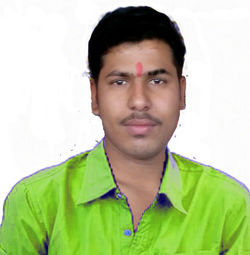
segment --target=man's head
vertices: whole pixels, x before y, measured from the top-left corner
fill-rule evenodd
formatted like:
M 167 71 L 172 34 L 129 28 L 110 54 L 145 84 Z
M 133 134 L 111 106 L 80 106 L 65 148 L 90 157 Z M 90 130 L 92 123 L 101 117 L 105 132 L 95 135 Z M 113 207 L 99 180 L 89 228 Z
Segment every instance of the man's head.
M 178 77 L 181 77 L 184 61 L 184 57 L 186 50 L 182 36 L 176 23 L 170 20 L 168 16 L 153 9 L 150 7 L 145 6 L 141 7 L 133 7 L 119 8 L 112 12 L 107 12 L 97 25 L 94 30 L 89 41 L 88 59 L 89 63 L 90 76 L 97 82 L 101 68 L 103 67 L 103 56 L 113 47 L 125 42 L 139 42 L 148 39 L 158 39 L 162 40 L 170 46 L 173 56 L 173 62 L 177 70 Z
M 92 112 L 101 118 L 105 134 L 105 147 L 113 152 L 121 153 L 127 157 L 143 160 L 150 159 L 163 152 L 177 125 L 180 111 L 185 108 L 185 78 L 181 75 L 184 60 L 185 48 L 182 38 L 175 25 L 167 16 L 148 7 L 129 7 L 127 8 L 120 8 L 111 13 L 107 13 L 99 23 L 93 32 L 89 42 L 89 65 L 91 77 L 91 88 Z

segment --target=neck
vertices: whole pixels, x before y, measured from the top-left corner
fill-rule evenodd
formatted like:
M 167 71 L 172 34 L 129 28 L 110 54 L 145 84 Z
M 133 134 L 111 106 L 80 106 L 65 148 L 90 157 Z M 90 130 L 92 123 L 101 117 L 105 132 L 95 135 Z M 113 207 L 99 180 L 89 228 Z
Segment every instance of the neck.
M 165 148 L 153 157 L 142 160 L 131 156 L 124 153 L 120 151 L 109 143 L 105 141 L 105 151 L 112 169 L 113 173 L 115 176 L 117 182 L 130 183 L 136 184 L 145 185 L 152 183 L 159 183 L 162 176 L 164 165 L 166 158 L 165 152 Z

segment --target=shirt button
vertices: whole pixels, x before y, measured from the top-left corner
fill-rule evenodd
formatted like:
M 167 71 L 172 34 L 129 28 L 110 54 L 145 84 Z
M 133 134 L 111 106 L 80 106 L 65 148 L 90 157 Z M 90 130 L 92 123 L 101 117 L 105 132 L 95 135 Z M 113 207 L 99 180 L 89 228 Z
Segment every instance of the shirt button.
M 127 229 L 129 230 L 125 230 L 124 233 L 126 236 L 130 236 L 131 234 L 131 230 Z
M 119 193 L 117 193 L 118 198 L 120 198 L 121 200 L 122 196 L 120 193 Z

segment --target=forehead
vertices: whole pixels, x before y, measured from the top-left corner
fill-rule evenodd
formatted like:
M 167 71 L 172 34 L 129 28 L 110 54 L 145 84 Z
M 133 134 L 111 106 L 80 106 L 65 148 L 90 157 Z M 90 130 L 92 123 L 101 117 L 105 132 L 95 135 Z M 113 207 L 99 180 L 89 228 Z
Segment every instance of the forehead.
M 154 69 L 157 64 L 158 66 L 157 68 L 165 66 L 171 67 L 170 66 L 174 67 L 172 51 L 168 44 L 161 40 L 153 39 L 155 40 L 144 40 L 140 42 L 126 42 L 113 47 L 106 53 L 103 57 L 102 69 L 110 68 L 114 68 L 133 67 L 135 72 L 140 72 L 141 68 L 147 68 Z
M 105 55 L 118 53 L 119 54 L 137 51 L 154 50 L 163 51 L 167 51 L 172 54 L 172 50 L 170 46 L 165 41 L 157 39 L 147 39 L 139 42 L 125 42 L 118 45 L 110 48 Z

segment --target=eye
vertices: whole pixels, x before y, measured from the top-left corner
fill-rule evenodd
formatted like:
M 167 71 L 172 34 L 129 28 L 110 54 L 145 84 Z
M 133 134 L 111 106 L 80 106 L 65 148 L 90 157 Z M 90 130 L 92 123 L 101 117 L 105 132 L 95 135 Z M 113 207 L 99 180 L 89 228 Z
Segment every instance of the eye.
M 111 82 L 112 85 L 116 85 L 119 86 L 127 84 L 126 83 L 126 81 L 124 80 L 115 80 Z
M 150 83 L 152 83 L 156 85 L 159 85 L 164 83 L 165 81 L 159 78 L 155 78 L 151 80 Z

